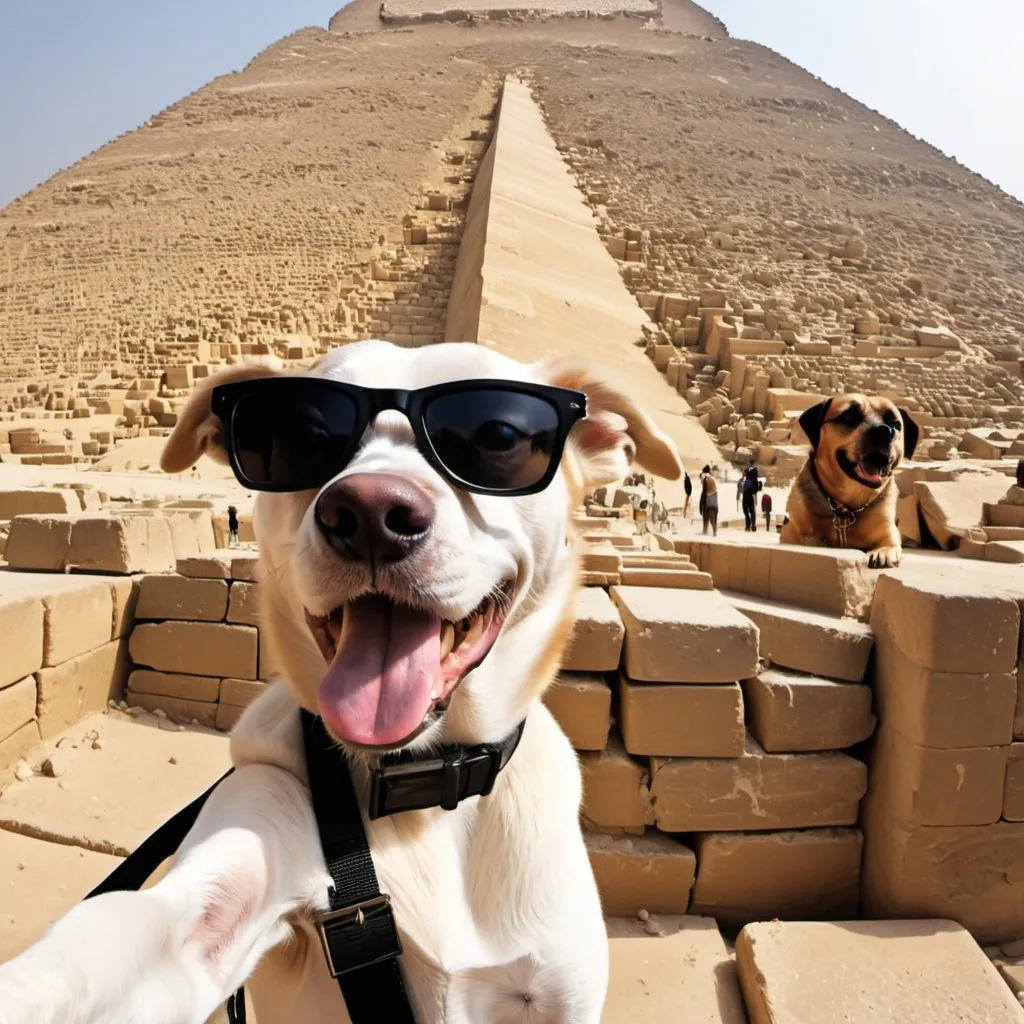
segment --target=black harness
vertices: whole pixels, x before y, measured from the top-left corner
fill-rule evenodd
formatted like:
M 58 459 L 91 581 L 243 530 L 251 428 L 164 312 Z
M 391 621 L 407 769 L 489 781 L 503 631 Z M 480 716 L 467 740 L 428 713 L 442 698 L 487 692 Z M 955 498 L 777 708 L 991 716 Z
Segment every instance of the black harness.
M 352 1024 L 386 1021 L 390 1024 L 416 1024 L 397 961 L 402 949 L 389 895 L 380 891 L 347 758 L 330 737 L 320 718 L 301 710 L 303 740 L 311 798 L 327 869 L 333 881 L 327 892 L 329 909 L 313 916 L 331 975 L 338 981 Z M 519 744 L 525 721 L 499 743 L 471 746 L 451 745 L 440 748 L 432 758 L 421 760 L 405 752 L 383 756 L 372 771 L 368 817 L 372 820 L 395 813 L 438 806 L 449 811 L 471 796 L 487 796 Z M 192 827 L 205 801 L 219 784 L 233 772 L 232 768 L 204 793 L 162 825 L 85 898 L 116 890 L 138 890 L 165 858 L 173 855 Z M 246 1024 L 244 991 L 241 987 L 226 1003 L 230 1024 Z

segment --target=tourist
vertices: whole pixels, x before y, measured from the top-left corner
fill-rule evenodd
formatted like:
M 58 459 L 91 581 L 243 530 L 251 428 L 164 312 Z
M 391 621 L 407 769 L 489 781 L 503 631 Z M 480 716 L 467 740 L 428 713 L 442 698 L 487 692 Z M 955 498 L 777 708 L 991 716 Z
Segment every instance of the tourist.
M 766 491 L 763 492 L 761 503 L 761 510 L 765 517 L 765 529 L 770 531 L 771 527 L 772 503 L 771 495 Z
M 702 503 L 703 535 L 707 535 L 709 524 L 713 531 L 713 535 L 717 538 L 718 506 L 718 493 L 717 482 L 711 474 L 711 469 L 709 465 L 705 465 L 700 475 L 700 479 L 702 486 L 701 505 Z
M 750 532 L 756 532 L 756 510 L 755 499 L 762 486 L 756 466 L 751 463 L 747 468 L 741 480 L 742 490 L 742 504 L 745 522 L 745 531 Z
M 683 518 L 689 517 L 691 512 L 691 504 L 693 487 L 691 479 L 684 469 L 684 487 L 685 497 L 683 511 Z
M 228 507 L 228 522 L 229 532 L 228 547 L 234 547 L 238 546 L 238 535 L 239 525 L 237 509 L 233 504 Z

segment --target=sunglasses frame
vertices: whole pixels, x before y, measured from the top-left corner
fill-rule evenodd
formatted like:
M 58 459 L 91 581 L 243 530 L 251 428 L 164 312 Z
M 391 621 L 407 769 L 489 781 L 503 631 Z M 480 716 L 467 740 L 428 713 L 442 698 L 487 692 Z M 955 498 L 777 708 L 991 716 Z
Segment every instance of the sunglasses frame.
M 348 465 L 359 448 L 366 430 L 380 412 L 391 410 L 402 412 L 410 422 L 419 452 L 446 481 L 464 491 L 485 495 L 517 497 L 541 492 L 550 484 L 558 470 L 566 442 L 574 425 L 587 415 L 587 398 L 584 392 L 548 385 L 497 379 L 471 379 L 450 381 L 414 390 L 368 388 L 323 377 L 272 376 L 214 386 L 211 396 L 211 412 L 222 421 L 224 443 L 235 478 L 247 489 L 276 493 L 294 493 L 321 488 L 332 477 L 302 486 L 286 486 L 252 483 L 245 475 L 236 449 L 233 418 L 242 399 L 263 393 L 267 402 L 273 402 L 274 389 L 283 381 L 315 384 L 343 395 L 355 404 L 357 419 L 351 442 L 332 475 L 337 475 Z M 537 482 L 528 486 L 510 489 L 481 487 L 464 480 L 445 466 L 430 440 L 425 425 L 425 413 L 431 401 L 446 395 L 483 390 L 519 393 L 544 400 L 557 412 L 558 432 L 547 470 Z

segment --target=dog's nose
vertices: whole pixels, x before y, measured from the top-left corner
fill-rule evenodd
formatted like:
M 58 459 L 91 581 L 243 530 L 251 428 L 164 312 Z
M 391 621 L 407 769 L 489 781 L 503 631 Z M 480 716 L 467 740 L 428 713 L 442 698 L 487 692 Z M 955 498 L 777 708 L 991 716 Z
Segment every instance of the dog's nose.
M 881 447 L 890 445 L 896 436 L 896 429 L 887 423 L 878 423 L 871 426 L 867 432 L 867 439 L 872 443 Z
M 434 521 L 435 507 L 429 495 L 414 483 L 397 475 L 378 473 L 358 473 L 343 478 L 330 486 L 318 498 L 314 512 L 320 530 L 336 552 L 344 558 L 357 561 L 396 562 L 408 555 L 426 537 Z

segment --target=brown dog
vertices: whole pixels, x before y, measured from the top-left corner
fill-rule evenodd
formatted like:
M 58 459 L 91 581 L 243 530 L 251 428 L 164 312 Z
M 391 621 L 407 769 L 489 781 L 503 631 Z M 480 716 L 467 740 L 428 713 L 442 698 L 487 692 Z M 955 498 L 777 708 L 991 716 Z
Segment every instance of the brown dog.
M 887 399 L 852 393 L 837 395 L 806 410 L 798 419 L 811 444 L 811 454 L 790 492 L 787 507 L 788 521 L 781 531 L 781 543 L 855 548 L 868 552 L 871 567 L 881 568 L 899 565 L 902 548 L 896 521 L 897 490 L 891 475 L 903 457 L 912 458 L 920 430 L 909 414 Z

